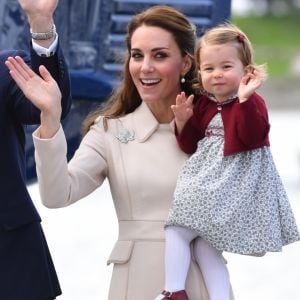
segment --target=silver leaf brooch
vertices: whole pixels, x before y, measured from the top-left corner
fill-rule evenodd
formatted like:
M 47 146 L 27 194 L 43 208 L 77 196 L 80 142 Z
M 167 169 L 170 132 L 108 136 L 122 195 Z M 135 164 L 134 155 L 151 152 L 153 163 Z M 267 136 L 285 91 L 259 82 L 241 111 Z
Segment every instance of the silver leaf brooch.
M 129 141 L 133 141 L 135 138 L 135 133 L 132 129 L 131 131 L 124 128 L 116 135 L 116 137 L 119 141 L 119 142 L 127 144 Z

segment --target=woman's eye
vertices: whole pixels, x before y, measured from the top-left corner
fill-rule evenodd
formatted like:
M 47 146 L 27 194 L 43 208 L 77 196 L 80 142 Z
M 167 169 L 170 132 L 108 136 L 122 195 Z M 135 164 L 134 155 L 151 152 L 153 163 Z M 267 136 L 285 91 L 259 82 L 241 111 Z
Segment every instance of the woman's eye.
M 141 53 L 137 52 L 132 52 L 131 54 L 131 58 L 138 59 L 142 57 Z
M 155 55 L 156 58 L 161 59 L 166 58 L 168 55 L 166 53 L 162 52 L 157 52 Z

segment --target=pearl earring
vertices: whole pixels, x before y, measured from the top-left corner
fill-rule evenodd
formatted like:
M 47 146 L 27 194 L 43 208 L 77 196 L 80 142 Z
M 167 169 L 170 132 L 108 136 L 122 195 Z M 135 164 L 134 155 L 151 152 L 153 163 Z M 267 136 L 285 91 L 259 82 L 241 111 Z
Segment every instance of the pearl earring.
M 184 77 L 183 78 L 182 76 L 180 81 L 182 84 L 186 82 L 184 81 L 186 81 Z

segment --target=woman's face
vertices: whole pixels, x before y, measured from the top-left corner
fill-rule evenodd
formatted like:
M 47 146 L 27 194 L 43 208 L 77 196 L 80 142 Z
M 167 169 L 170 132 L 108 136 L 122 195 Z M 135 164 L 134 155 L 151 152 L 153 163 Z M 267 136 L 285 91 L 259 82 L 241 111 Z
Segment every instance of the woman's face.
M 183 58 L 178 46 L 175 41 L 171 33 L 159 27 L 143 25 L 136 29 L 132 36 L 131 43 L 131 49 L 129 65 L 129 71 L 142 100 L 146 102 L 148 106 L 154 108 L 162 104 L 169 106 L 175 102 L 176 95 L 181 91 L 180 82 L 180 77 L 187 73 L 190 67 L 190 60 L 187 55 Z

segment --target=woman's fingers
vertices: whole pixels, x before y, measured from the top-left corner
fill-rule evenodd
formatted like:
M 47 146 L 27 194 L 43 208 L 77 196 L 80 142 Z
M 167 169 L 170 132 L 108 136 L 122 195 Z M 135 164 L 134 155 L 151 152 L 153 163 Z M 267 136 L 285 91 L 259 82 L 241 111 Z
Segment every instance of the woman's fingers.
M 11 57 L 9 57 L 5 63 L 9 70 L 12 77 L 23 92 L 25 92 L 26 88 L 28 88 L 27 85 L 31 79 L 37 79 L 37 80 L 41 79 L 39 76 L 34 73 L 24 61 L 21 57 L 17 56 L 15 58 Z
M 46 82 L 50 82 L 50 81 L 54 80 L 50 73 L 46 68 L 46 67 L 42 65 L 39 67 L 39 71 L 41 76 Z
M 28 79 L 33 77 L 37 75 L 36 74 L 25 62 L 20 56 L 16 56 L 15 58 L 19 65 L 22 73 L 25 75 L 23 76 L 28 76 Z
M 15 58 L 11 57 L 8 58 L 8 61 L 13 65 L 14 71 L 19 73 L 20 77 L 21 76 L 27 81 L 32 77 L 35 75 L 35 74 L 24 61 L 21 57 L 17 56 Z
M 24 91 L 27 85 L 31 82 L 39 83 L 40 82 L 42 83 L 43 79 L 47 82 L 53 80 L 50 73 L 48 71 L 44 66 L 40 66 L 39 68 L 40 74 L 41 72 L 41 77 L 36 74 L 24 61 L 21 57 L 17 56 L 14 58 L 9 56 L 5 63 L 9 70 L 12 77 L 20 88 Z
M 27 80 L 26 82 L 26 80 L 22 74 L 15 65 L 14 60 L 10 59 L 8 59 L 5 63 L 9 70 L 12 77 L 20 88 L 23 90 L 25 88 Z

